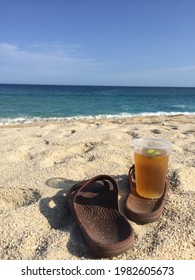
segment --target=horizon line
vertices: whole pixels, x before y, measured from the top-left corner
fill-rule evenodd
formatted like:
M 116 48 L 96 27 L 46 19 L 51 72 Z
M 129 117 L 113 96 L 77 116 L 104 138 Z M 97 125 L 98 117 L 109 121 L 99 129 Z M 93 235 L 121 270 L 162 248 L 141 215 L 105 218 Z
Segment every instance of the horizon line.
M 47 83 L 49 84 L 42 83 L 44 84 L 34 83 L 5 83 L 0 82 L 0 85 L 13 85 L 30 86 L 56 86 L 63 87 L 61 86 L 78 87 L 124 87 L 128 88 L 133 87 L 158 88 L 195 88 L 195 86 L 164 86 L 146 85 L 111 85 L 99 85 L 91 84 L 93 85 L 87 84 L 51 84 Z

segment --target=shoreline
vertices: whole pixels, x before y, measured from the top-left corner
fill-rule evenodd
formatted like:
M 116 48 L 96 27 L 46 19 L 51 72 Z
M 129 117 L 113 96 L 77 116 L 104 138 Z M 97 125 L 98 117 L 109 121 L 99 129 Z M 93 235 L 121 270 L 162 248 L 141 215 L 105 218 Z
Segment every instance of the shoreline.
M 101 120 L 124 119 L 140 117 L 161 117 L 187 116 L 195 116 L 195 112 L 168 112 L 170 113 L 164 112 L 158 112 L 156 113 L 149 113 L 129 114 L 123 113 L 115 115 L 104 115 L 86 116 L 82 116 L 62 117 L 36 117 L 28 118 L 30 117 L 9 118 L 0 118 L 0 127 L 5 126 L 26 125 L 28 125 L 40 123 L 50 123 L 48 122 L 57 123 L 67 122 L 82 121 L 88 120 L 91 121 Z
M 164 138 L 170 140 L 173 146 L 169 161 L 168 175 L 171 186 L 164 208 L 162 217 L 156 222 L 144 225 L 140 225 L 130 221 L 134 229 L 135 237 L 134 247 L 126 253 L 114 258 L 119 260 L 142 259 L 172 260 L 181 259 L 191 260 L 195 258 L 195 233 L 194 228 L 195 220 L 194 216 L 195 196 L 195 119 L 194 115 L 181 115 L 137 116 L 121 118 L 99 119 L 86 119 L 38 122 L 27 124 L 4 125 L 0 127 L 0 148 L 1 152 L 0 165 L 1 172 L 0 185 L 0 259 L 72 259 L 76 260 L 83 259 L 97 259 L 90 251 L 83 240 L 77 225 L 67 206 L 67 194 L 70 188 L 77 182 L 101 174 L 109 174 L 119 181 L 119 202 L 122 213 L 124 209 L 124 204 L 129 193 L 128 174 L 129 167 L 133 164 L 133 152 L 131 139 L 141 137 L 151 137 Z

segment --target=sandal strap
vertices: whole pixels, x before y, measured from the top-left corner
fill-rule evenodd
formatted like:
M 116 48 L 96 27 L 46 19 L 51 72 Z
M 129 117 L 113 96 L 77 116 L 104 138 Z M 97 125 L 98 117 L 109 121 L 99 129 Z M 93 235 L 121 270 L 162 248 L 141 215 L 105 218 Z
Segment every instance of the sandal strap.
M 75 203 L 76 198 L 81 191 L 86 187 L 95 182 L 99 181 L 103 181 L 105 186 L 107 185 L 107 181 L 111 182 L 113 187 L 113 190 L 111 190 L 113 194 L 113 197 L 116 197 L 116 202 L 118 206 L 118 184 L 116 180 L 112 177 L 108 175 L 98 175 L 94 177 L 85 181 L 84 182 L 82 185 L 77 185 L 73 186 L 69 194 L 69 196 L 71 195 L 72 204 L 73 203 Z

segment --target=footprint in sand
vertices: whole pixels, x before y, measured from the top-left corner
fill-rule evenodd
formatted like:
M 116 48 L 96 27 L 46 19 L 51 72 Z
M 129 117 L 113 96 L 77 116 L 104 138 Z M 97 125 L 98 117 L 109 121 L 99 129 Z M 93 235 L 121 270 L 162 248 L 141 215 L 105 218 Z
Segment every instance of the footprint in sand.
M 128 134 L 133 138 L 131 139 L 138 138 L 139 138 L 139 134 L 133 131 L 129 132 L 126 133 Z
M 10 189 L 10 188 L 1 187 L 3 188 L 0 188 L 0 211 L 6 210 L 13 209 L 23 206 L 27 206 L 37 202 L 41 197 L 41 196 L 38 190 L 34 189 L 14 188 Z
M 150 131 L 154 134 L 161 134 L 161 131 L 157 129 L 153 129 Z
M 11 149 L 9 149 L 9 152 L 5 154 L 6 160 L 9 162 L 18 162 L 25 161 L 27 156 L 32 148 L 31 146 L 23 145 L 25 146 L 21 146 L 16 149 L 14 147 Z

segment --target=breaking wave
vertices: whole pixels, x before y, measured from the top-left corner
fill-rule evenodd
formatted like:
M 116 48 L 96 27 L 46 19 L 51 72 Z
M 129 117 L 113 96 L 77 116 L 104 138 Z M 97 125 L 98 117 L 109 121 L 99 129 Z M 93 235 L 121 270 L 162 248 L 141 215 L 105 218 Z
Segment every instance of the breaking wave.
M 160 112 L 152 113 L 153 112 L 145 113 L 137 113 L 139 114 L 131 113 L 122 113 L 114 115 L 110 114 L 101 114 L 92 116 L 86 116 L 82 115 L 66 117 L 50 117 L 46 118 L 42 117 L 31 117 L 33 118 L 28 117 L 8 118 L 0 118 L 0 126 L 9 125 L 37 123 L 40 122 L 61 122 L 65 121 L 82 120 L 88 120 L 109 119 L 113 118 L 117 119 L 122 118 L 127 118 L 139 116 L 147 117 L 148 116 L 163 116 L 186 115 L 195 115 L 195 112 L 164 112 L 158 111 Z

